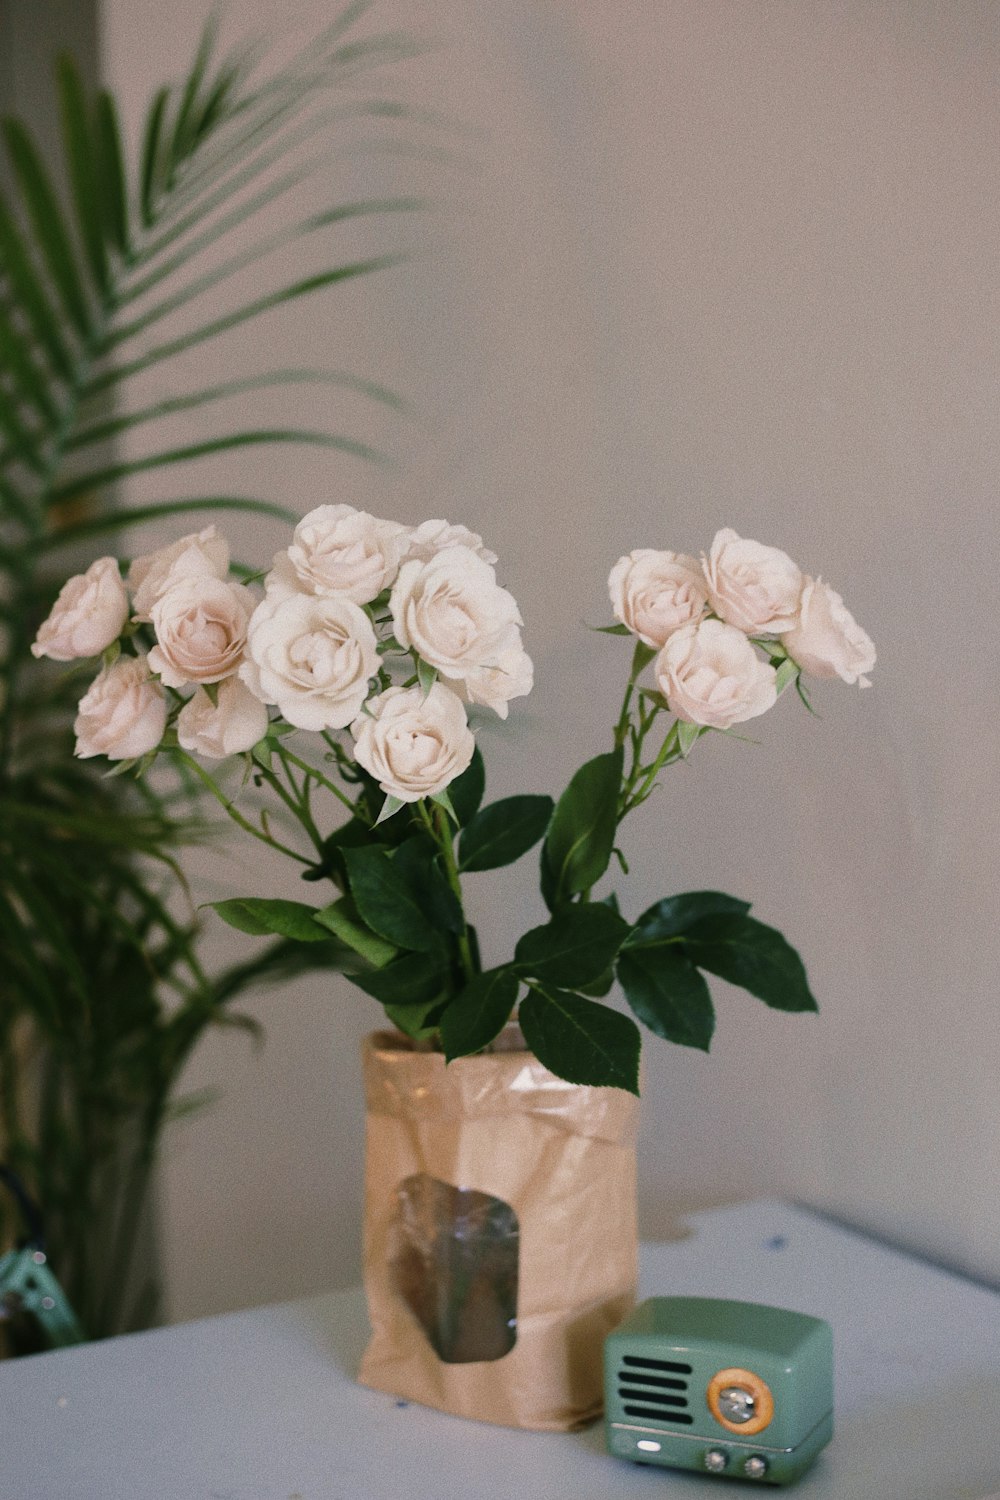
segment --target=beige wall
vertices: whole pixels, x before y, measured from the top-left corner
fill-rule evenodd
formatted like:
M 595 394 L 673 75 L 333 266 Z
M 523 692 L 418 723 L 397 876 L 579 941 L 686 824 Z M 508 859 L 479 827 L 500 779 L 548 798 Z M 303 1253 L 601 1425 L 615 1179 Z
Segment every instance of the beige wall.
M 711 741 L 676 772 L 628 835 L 631 914 L 668 890 L 716 886 L 744 895 L 802 949 L 823 1008 L 819 1019 L 780 1017 L 718 984 L 719 1029 L 711 1058 L 649 1044 L 641 1174 L 644 1232 L 662 1235 L 683 1207 L 772 1192 L 800 1199 L 985 1277 L 1000 1278 L 1000 1031 L 997 1027 L 997 459 L 1000 452 L 996 295 L 999 9 L 973 0 L 789 0 L 617 3 L 612 0 L 382 0 L 366 23 L 435 36 L 435 49 L 393 75 L 393 89 L 467 127 L 441 138 L 458 157 L 330 150 L 330 195 L 415 186 L 434 191 L 442 206 L 404 236 L 420 252 L 409 265 L 317 306 L 275 316 L 260 337 L 205 349 L 199 370 L 322 359 L 394 383 L 419 409 L 415 424 L 338 408 L 403 460 L 399 479 L 289 452 L 226 461 L 227 488 L 277 492 L 300 508 L 341 499 L 409 520 L 444 513 L 485 533 L 524 612 L 538 689 L 503 728 L 484 729 L 493 792 L 560 788 L 576 763 L 607 745 L 626 649 L 581 627 L 606 618 L 605 575 L 619 554 L 638 544 L 698 551 L 722 524 L 781 547 L 839 587 L 880 648 L 872 691 L 819 690 L 817 720 L 788 700 L 755 727 L 756 746 Z M 202 1046 L 188 1083 L 222 1090 L 222 1102 L 172 1135 L 165 1182 L 172 1309 L 179 1317 L 352 1280 L 358 1271 L 362 1116 L 356 1052 L 374 1007 L 333 977 L 255 1002 L 269 1039 L 259 1054 L 230 1034 Z M 106 69 L 133 116 L 160 77 L 178 74 L 202 14 L 201 1 L 104 0 Z M 539 907 L 507 875 L 480 877 L 480 922 L 498 959 Z M 296 894 L 294 877 L 238 846 L 235 862 L 201 873 L 201 883 Z M 284 7 L 233 0 L 229 32 L 283 25 Z M 328 18 L 315 0 L 296 11 L 306 29 Z M 265 562 L 277 538 L 262 528 L 255 547 Z M 351 246 L 383 243 L 370 226 Z

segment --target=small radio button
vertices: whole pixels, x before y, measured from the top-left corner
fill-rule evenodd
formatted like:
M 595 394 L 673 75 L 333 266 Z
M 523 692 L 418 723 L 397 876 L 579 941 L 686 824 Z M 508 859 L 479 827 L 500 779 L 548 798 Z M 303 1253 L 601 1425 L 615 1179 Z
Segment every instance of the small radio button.
M 723 1473 L 728 1466 L 728 1456 L 724 1451 L 717 1449 L 709 1449 L 704 1456 L 704 1463 L 707 1470 L 714 1473 Z
M 767 1474 L 768 1468 L 767 1460 L 761 1455 L 753 1455 L 747 1458 L 743 1466 L 745 1475 L 753 1479 L 761 1479 Z

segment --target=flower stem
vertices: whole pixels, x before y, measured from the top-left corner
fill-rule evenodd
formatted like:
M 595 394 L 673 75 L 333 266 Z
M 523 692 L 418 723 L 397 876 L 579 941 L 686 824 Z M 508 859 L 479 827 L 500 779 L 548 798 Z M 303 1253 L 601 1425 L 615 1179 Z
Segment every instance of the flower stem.
M 240 813 L 211 776 L 193 757 L 178 749 L 174 749 L 170 752 L 174 755 L 196 775 L 220 804 L 234 823 L 252 836 L 303 865 L 312 866 L 313 860 L 309 857 L 305 856 L 257 827 Z

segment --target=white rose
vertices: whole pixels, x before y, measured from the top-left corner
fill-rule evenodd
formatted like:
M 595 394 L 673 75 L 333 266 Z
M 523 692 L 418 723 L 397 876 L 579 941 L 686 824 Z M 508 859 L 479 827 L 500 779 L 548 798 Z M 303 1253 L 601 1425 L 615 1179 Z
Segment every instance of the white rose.
M 875 645 L 843 604 L 842 597 L 820 579 L 807 578 L 803 589 L 798 622 L 781 637 L 781 642 L 798 665 L 806 672 L 819 677 L 839 677 L 847 683 L 868 687 L 871 683 L 864 674 L 872 670 L 876 661 Z
M 436 554 L 425 564 L 416 559 L 403 564 L 390 598 L 395 637 L 403 647 L 413 649 L 446 678 L 463 680 L 485 668 L 497 668 L 501 655 L 521 643 L 517 628 L 522 623 L 515 599 L 497 584 L 494 569 L 468 547 L 454 546 Z
M 376 635 L 366 612 L 347 598 L 297 594 L 264 600 L 250 620 L 245 661 L 240 670 L 241 678 L 260 701 L 277 706 L 285 719 L 296 727 L 315 731 L 345 728 L 358 713 L 368 693 L 370 679 L 377 674 L 379 664 Z
M 410 533 L 405 561 L 417 560 L 426 562 L 439 552 L 451 546 L 463 546 L 468 548 L 490 565 L 498 561 L 497 555 L 485 546 L 481 537 L 461 524 L 453 524 L 441 519 L 431 519 L 422 523 Z
M 698 559 L 670 551 L 637 549 L 619 560 L 612 569 L 608 582 L 609 593 L 615 617 L 650 647 L 661 648 L 672 632 L 699 619 L 707 604 L 707 586 Z
M 510 647 L 499 651 L 494 665 L 481 667 L 468 673 L 464 679 L 442 679 L 464 702 L 493 709 L 502 720 L 508 718 L 508 704 L 511 699 L 531 693 L 533 685 L 533 663 L 520 644 L 519 635 L 515 630 Z
M 151 677 L 146 656 L 121 657 L 112 665 L 101 671 L 80 703 L 74 729 L 76 736 L 75 754 L 82 759 L 104 754 L 111 760 L 132 759 L 143 755 L 157 746 L 162 738 L 167 718 L 166 696 L 158 683 Z
M 766 712 L 776 701 L 776 673 L 769 663 L 762 660 L 744 634 L 734 627 L 708 618 L 698 624 L 682 628 L 670 637 L 653 664 L 657 684 L 677 718 L 689 723 L 724 729 Z
M 229 677 L 218 685 L 215 705 L 204 688 L 199 687 L 181 711 L 176 722 L 178 741 L 182 748 L 207 758 L 219 759 L 248 750 L 258 743 L 267 732 L 268 714 L 266 706 L 256 698 L 238 677 Z
M 452 691 L 436 682 L 425 696 L 421 688 L 391 688 L 372 700 L 367 711 L 351 725 L 357 761 L 375 778 L 386 793 L 408 803 L 439 793 L 469 766 L 476 746 L 461 701 Z
M 150 621 L 153 605 L 165 592 L 187 578 L 200 577 L 227 578 L 230 557 L 229 544 L 212 525 L 197 533 L 188 534 L 172 544 L 134 559 L 127 574 L 127 584 L 133 595 L 133 615 L 138 622 Z
M 119 637 L 128 617 L 128 599 L 116 560 L 110 556 L 94 561 L 84 574 L 73 577 L 62 588 L 50 614 L 39 630 L 30 650 L 36 658 L 45 657 L 58 661 L 68 661 L 97 655 Z
M 319 506 L 304 517 L 295 528 L 291 547 L 275 556 L 273 569 L 264 582 L 268 597 L 281 598 L 296 592 L 320 596 L 343 596 L 357 604 L 368 603 L 394 581 L 409 538 L 409 528 L 342 504 Z
M 777 635 L 791 627 L 797 616 L 803 577 L 797 565 L 781 550 L 741 538 L 731 528 L 717 531 L 707 559 L 702 560 L 712 608 L 726 622 L 751 635 Z
M 256 602 L 249 589 L 239 584 L 232 584 L 211 576 L 188 576 L 162 594 L 152 606 L 151 617 L 158 644 L 150 653 L 150 665 L 168 687 L 178 688 L 188 683 L 215 683 L 234 673 L 240 665 L 246 641 L 248 624 Z

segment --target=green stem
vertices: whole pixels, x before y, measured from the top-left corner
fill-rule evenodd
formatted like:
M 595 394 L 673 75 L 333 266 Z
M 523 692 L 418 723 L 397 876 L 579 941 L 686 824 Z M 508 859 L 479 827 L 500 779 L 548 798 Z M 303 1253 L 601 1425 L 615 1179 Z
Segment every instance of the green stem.
M 469 982 L 475 977 L 476 969 L 472 955 L 465 915 L 461 883 L 454 852 L 453 836 L 448 815 L 439 805 L 434 807 L 433 817 L 429 812 L 423 801 L 416 803 L 416 808 L 442 853 L 446 877 L 462 913 L 462 931 L 456 936 L 461 968 L 465 981 Z
M 234 804 L 223 792 L 214 779 L 193 757 L 178 749 L 173 749 L 169 753 L 173 754 L 197 776 L 220 804 L 234 823 L 255 838 L 305 866 L 312 866 L 313 860 L 281 842 L 257 827 L 237 811 Z
M 354 802 L 334 783 L 316 768 L 296 755 L 284 746 L 281 746 L 278 752 L 282 759 L 287 761 L 294 765 L 326 790 L 332 793 L 353 815 L 356 811 Z

